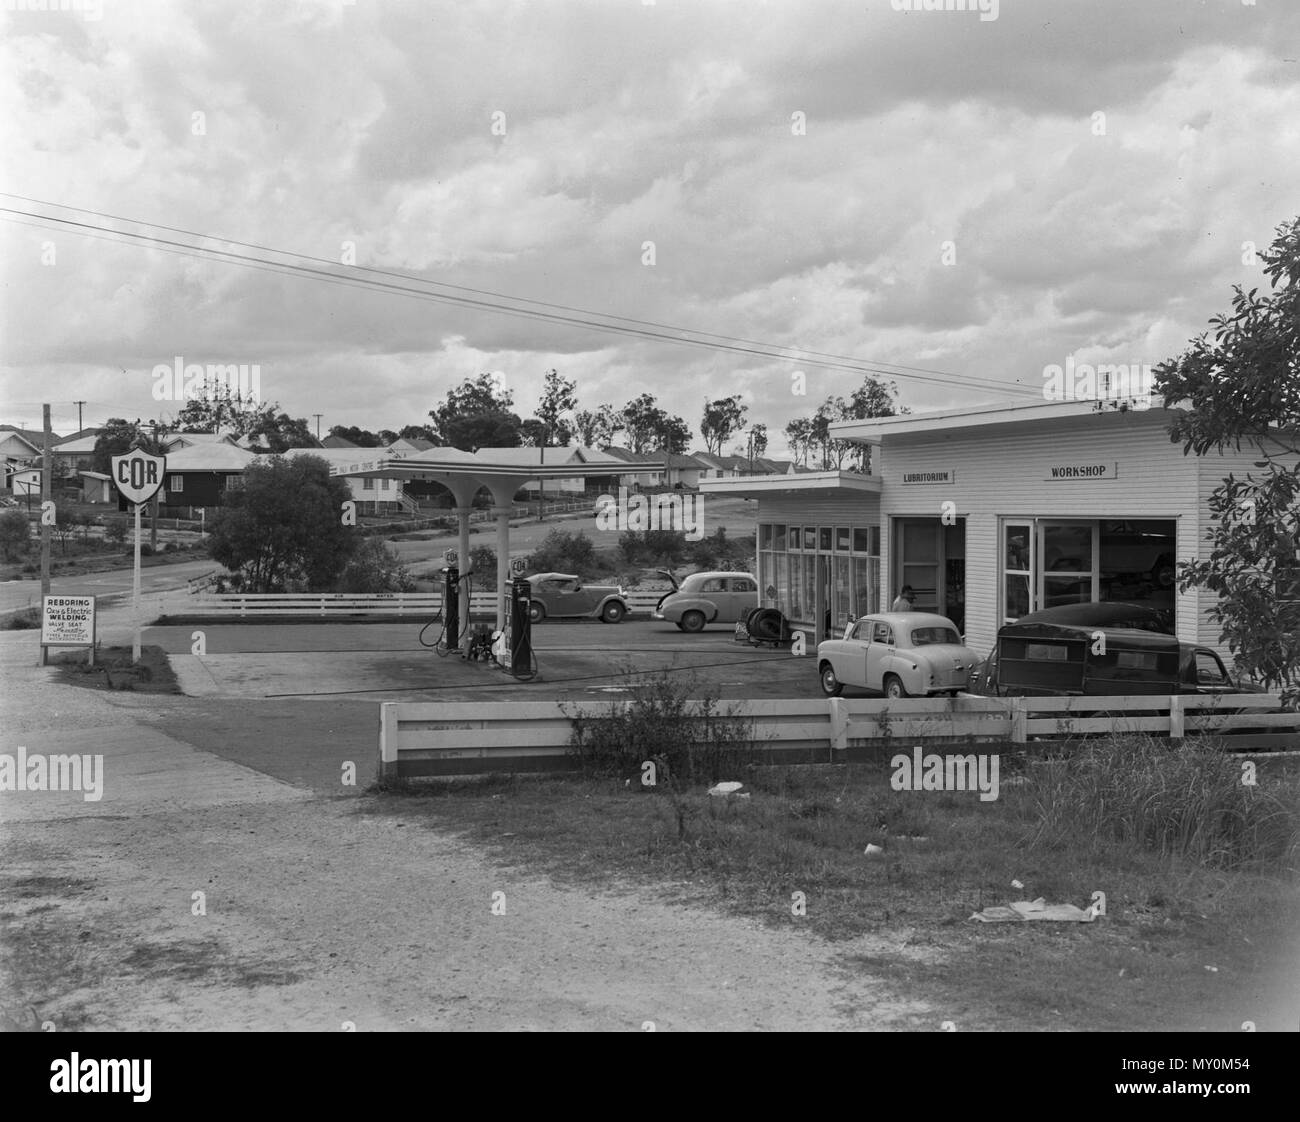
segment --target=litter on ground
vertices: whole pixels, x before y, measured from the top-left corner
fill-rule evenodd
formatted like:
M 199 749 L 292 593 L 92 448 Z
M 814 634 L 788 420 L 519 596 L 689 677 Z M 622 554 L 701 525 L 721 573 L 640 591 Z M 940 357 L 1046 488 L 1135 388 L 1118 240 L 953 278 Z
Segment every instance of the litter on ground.
M 1081 909 L 1071 904 L 1046 904 L 1042 897 L 1034 901 L 1019 901 L 1006 906 L 991 906 L 973 914 L 970 918 L 975 921 L 987 923 L 1039 921 L 1068 922 L 1092 922 L 1095 917 L 1091 909 Z

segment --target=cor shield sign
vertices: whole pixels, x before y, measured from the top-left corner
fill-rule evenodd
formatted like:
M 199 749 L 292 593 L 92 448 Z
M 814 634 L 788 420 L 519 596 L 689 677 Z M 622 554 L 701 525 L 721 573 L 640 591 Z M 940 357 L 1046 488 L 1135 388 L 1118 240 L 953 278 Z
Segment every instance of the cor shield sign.
M 143 504 L 150 500 L 161 487 L 163 482 L 166 460 L 165 456 L 157 456 L 138 449 L 124 455 L 112 457 L 111 462 L 112 480 L 123 496 L 129 501 L 138 505 Z

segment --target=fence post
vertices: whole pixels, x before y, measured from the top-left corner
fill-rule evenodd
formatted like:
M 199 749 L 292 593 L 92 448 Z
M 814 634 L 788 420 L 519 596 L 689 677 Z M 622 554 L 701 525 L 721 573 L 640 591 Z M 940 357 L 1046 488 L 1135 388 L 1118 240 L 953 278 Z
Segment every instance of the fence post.
M 841 698 L 835 697 L 829 699 L 830 721 L 830 739 L 832 751 L 832 761 L 836 751 L 846 750 L 848 746 L 847 728 L 848 722 L 848 716 L 847 703 Z
M 1027 742 L 1027 714 L 1024 697 L 1016 697 L 1011 699 L 1010 712 L 1010 739 L 1012 743 L 1023 744 Z
M 1170 714 L 1169 734 L 1171 739 L 1182 739 L 1185 734 L 1185 721 L 1184 698 L 1180 695 L 1171 695 L 1169 699 L 1170 704 L 1169 708 Z
M 379 755 L 379 773 L 378 778 L 382 781 L 398 779 L 398 765 L 396 745 L 396 719 L 395 707 L 397 703 L 385 702 L 380 704 Z

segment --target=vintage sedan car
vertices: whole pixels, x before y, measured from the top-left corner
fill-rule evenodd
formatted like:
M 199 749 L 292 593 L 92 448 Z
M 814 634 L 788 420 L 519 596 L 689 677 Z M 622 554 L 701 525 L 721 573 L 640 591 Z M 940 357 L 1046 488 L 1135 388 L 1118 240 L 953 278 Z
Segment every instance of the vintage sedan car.
M 706 571 L 688 575 L 674 591 L 662 597 L 651 617 L 671 621 L 683 632 L 700 632 L 708 623 L 731 624 L 744 621 L 758 605 L 758 582 L 752 574 L 726 571 Z
M 992 696 L 1070 696 L 1260 692 L 1256 684 L 1232 676 L 1214 650 L 1178 641 L 1162 614 L 1134 605 L 1096 603 L 1046 609 L 1026 616 L 999 629 L 996 648 L 972 675 L 971 692 Z
M 945 616 L 916 612 L 890 612 L 864 616 L 848 625 L 843 638 L 823 641 L 817 647 L 817 663 L 822 689 L 827 696 L 838 696 L 846 685 L 881 692 L 891 698 L 947 693 L 954 696 L 968 687 L 970 675 L 979 658 L 964 644 L 954 623 Z
M 593 618 L 608 623 L 619 623 L 629 611 L 625 592 L 621 587 L 612 585 L 584 584 L 578 575 L 551 572 L 535 574 L 527 578 L 530 585 L 530 619 L 534 624 L 550 618 Z

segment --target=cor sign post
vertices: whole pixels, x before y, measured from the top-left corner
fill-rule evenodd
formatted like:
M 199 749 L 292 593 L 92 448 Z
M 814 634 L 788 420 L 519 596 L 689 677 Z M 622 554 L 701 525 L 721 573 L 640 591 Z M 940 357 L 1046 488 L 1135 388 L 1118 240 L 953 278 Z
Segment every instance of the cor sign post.
M 156 456 L 137 448 L 123 455 L 111 458 L 112 480 L 122 496 L 134 505 L 133 634 L 133 663 L 139 662 L 141 655 L 141 619 L 140 598 L 141 576 L 141 509 L 161 488 L 164 476 L 166 460 L 165 456 Z

